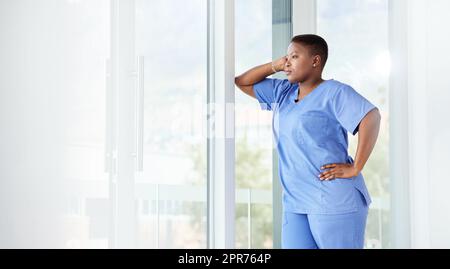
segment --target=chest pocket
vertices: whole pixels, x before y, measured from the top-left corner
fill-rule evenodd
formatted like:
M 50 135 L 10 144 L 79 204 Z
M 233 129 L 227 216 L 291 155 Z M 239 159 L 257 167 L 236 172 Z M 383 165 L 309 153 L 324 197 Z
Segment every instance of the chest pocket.
M 317 146 L 325 144 L 329 135 L 328 118 L 324 116 L 312 114 L 306 114 L 299 116 L 299 127 L 297 131 L 298 139 L 299 143 L 303 145 L 315 145 Z

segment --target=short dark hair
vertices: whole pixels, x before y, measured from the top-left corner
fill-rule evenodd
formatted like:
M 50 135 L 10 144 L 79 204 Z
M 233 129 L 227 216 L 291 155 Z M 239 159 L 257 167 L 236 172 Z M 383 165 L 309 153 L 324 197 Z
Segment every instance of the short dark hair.
M 309 48 L 312 55 L 318 55 L 321 57 L 322 61 L 322 67 L 324 67 L 327 61 L 328 57 L 328 46 L 326 41 L 321 37 L 317 35 L 309 34 L 305 34 L 303 35 L 298 35 L 293 37 L 291 41 L 292 42 L 303 45 L 307 46 Z

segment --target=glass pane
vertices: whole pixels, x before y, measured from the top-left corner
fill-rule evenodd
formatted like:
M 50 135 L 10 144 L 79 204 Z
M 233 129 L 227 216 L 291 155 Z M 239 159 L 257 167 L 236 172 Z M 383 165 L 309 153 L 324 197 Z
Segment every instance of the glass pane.
M 144 56 L 144 170 L 136 173 L 136 187 L 138 210 L 138 247 L 149 248 L 206 248 L 206 208 L 206 139 L 203 135 L 206 128 L 206 122 L 202 117 L 203 104 L 206 104 L 207 68 L 206 64 L 207 40 L 207 1 L 199 0 L 184 1 L 180 0 L 154 1 L 136 0 L 135 25 L 136 40 L 135 44 L 136 56 Z
M 68 114 L 66 119 L 68 126 L 66 133 L 67 143 L 65 154 L 65 169 L 66 175 L 74 188 L 68 188 L 74 192 L 69 197 L 69 212 L 65 219 L 65 231 L 67 236 L 65 240 L 66 247 L 97 248 L 107 248 L 110 229 L 110 209 L 108 173 L 105 172 L 106 90 L 106 64 L 109 57 L 110 37 L 109 27 L 110 23 L 110 0 L 96 1 L 82 0 L 78 1 L 67 1 L 66 5 L 71 9 L 67 19 L 70 23 L 66 27 L 65 31 L 73 33 L 70 42 L 71 59 L 73 56 L 73 62 L 71 66 L 71 77 L 66 80 L 69 89 L 67 96 L 69 101 L 67 105 Z M 83 18 L 81 24 L 79 18 Z
M 388 14 L 388 0 L 366 1 L 351 0 L 345 1 L 317 0 L 317 23 L 318 34 L 324 37 L 329 45 L 329 60 L 325 69 L 324 78 L 328 79 L 333 78 L 350 85 L 378 106 L 382 115 L 382 124 L 378 142 L 363 172 L 369 191 L 374 201 L 370 209 L 366 231 L 365 248 L 385 248 L 390 246 L 389 233 L 389 201 L 390 197 L 389 188 L 389 103 L 388 95 L 389 75 Z M 350 154 L 354 156 L 357 144 L 357 136 L 350 137 Z
M 261 110 L 257 100 L 246 95 L 236 88 L 236 112 L 235 116 L 236 150 L 236 192 L 237 196 L 236 207 L 236 248 L 272 248 L 272 211 L 271 207 L 272 187 L 272 140 L 271 125 L 272 113 Z M 272 0 L 251 0 L 249 1 L 235 1 L 235 8 L 236 61 L 235 65 L 236 74 L 240 74 L 252 67 L 272 61 Z M 254 199 L 255 195 L 263 199 Z
M 2 222 L 0 229 L 0 247 L 18 248 L 108 248 L 109 223 L 109 186 L 108 175 L 105 171 L 105 129 L 106 61 L 109 57 L 110 39 L 110 0 L 48 1 L 0 1 L 0 32 L 2 47 L 0 58 L 0 81 L 1 133 L 0 174 L 1 182 L 0 189 Z

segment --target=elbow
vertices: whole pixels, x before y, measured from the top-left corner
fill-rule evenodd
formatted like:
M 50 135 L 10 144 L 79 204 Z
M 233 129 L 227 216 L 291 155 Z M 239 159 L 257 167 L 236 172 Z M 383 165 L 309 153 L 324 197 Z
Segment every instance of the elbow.
M 235 85 L 238 89 L 243 90 L 244 85 L 245 86 L 242 81 L 242 78 L 240 76 L 236 76 L 238 77 L 235 77 Z
M 364 118 L 362 121 L 363 123 L 363 125 L 379 126 L 381 122 L 381 115 L 377 107 L 376 109 L 371 110 Z
M 244 76 L 246 75 L 240 75 L 235 77 L 235 85 L 239 87 L 249 86 L 248 79 L 248 78 Z
M 381 122 L 381 114 L 378 108 L 374 110 L 374 116 L 375 120 L 379 123 Z
M 377 126 L 378 129 L 381 123 L 381 114 L 378 108 L 377 108 L 373 110 L 371 114 L 372 114 L 371 117 L 371 122 L 376 126 Z
M 235 85 L 239 87 L 240 85 L 241 87 L 241 80 L 240 76 L 236 76 L 238 77 L 235 77 Z

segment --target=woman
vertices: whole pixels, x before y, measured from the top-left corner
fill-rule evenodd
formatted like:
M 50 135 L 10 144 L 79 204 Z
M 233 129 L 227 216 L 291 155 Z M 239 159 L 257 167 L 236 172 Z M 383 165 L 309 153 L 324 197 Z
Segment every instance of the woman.
M 252 68 L 235 79 L 236 85 L 245 93 L 257 99 L 263 109 L 273 111 L 273 130 L 279 156 L 279 174 L 283 189 L 283 205 L 282 248 L 364 248 L 364 234 L 368 210 L 371 200 L 361 173 L 372 151 L 378 136 L 380 121 L 380 114 L 377 108 L 348 85 L 335 80 L 323 80 L 322 75 L 328 56 L 328 46 L 324 39 L 316 35 L 300 35 L 292 38 L 286 56 L 272 62 Z M 348 155 L 348 139 L 347 132 L 358 135 L 358 144 L 355 160 Z M 266 77 L 283 70 L 287 74 L 287 79 L 270 79 Z

